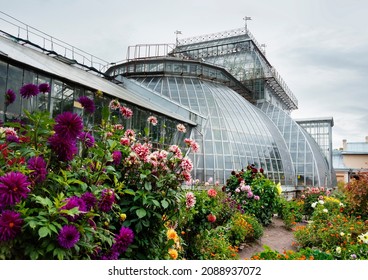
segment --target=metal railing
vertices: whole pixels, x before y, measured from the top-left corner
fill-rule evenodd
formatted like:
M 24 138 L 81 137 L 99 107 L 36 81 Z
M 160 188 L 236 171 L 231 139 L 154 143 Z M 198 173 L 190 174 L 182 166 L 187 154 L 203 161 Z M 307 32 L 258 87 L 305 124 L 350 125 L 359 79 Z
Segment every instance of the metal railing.
M 3 31 L 3 36 L 10 35 L 18 41 L 24 44 L 28 44 L 31 46 L 38 48 L 42 51 L 46 51 L 53 54 L 67 58 L 71 61 L 75 61 L 80 64 L 96 70 L 102 73 L 110 64 L 110 63 L 78 48 L 41 31 L 24 23 L 5 13 L 0 10 L 0 18 L 1 26 L 0 30 Z

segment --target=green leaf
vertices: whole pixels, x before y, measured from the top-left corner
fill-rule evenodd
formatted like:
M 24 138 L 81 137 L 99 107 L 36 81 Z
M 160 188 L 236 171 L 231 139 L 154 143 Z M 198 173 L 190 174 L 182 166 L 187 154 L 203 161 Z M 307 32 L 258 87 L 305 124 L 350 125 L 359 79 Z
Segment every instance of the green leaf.
M 31 261 L 32 260 L 37 260 L 39 255 L 39 254 L 37 250 L 33 250 L 30 254 Z
M 34 220 L 32 220 L 28 222 L 28 225 L 33 229 L 35 229 L 37 224 L 38 223 Z
M 47 227 L 41 227 L 38 231 L 39 237 L 42 238 L 46 237 L 48 234 L 51 235 L 51 232 L 49 228 Z
M 152 187 L 151 182 L 145 182 L 145 185 L 144 186 L 147 191 L 151 191 L 152 189 Z
M 58 233 L 58 231 L 54 225 L 53 224 L 49 224 L 48 226 L 50 230 L 56 233 Z
M 140 219 L 146 216 L 147 213 L 145 209 L 141 208 L 139 209 L 137 209 L 136 212 L 137 215 Z
M 168 201 L 164 199 L 164 200 L 161 201 L 161 204 L 164 209 L 166 209 L 169 205 Z
M 160 207 L 160 203 L 156 200 L 152 200 L 152 202 L 155 206 Z
M 124 193 L 131 195 L 135 195 L 135 191 L 131 189 L 126 189 L 125 188 Z

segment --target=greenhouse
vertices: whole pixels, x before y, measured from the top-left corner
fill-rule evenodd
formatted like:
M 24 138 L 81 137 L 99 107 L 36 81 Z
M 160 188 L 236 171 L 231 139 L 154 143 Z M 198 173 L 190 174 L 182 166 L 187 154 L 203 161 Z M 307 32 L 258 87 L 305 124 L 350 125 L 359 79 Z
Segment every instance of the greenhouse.
M 110 63 L 93 57 L 62 42 L 56 43 L 44 34 L 39 34 L 28 26 L 24 27 L 19 23 L 14 23 L 0 33 L 0 90 L 4 92 L 9 89 L 17 91 L 26 83 L 50 83 L 51 92 L 31 100 L 18 100 L 5 110 L 4 96 L 0 95 L 0 111 L 2 119 L 19 117 L 24 110 L 39 109 L 48 110 L 53 117 L 64 111 L 82 112 L 77 100 L 81 96 L 89 96 L 96 101 L 97 110 L 93 117 L 94 124 L 101 121 L 103 107 L 116 99 L 134 112 L 132 118 L 124 121 L 124 127 L 143 132 L 147 117 L 154 114 L 158 119 L 158 125 L 152 129 L 152 141 L 163 145 L 180 144 L 185 137 L 194 139 L 200 146 L 199 153 L 187 152 L 194 164 L 192 175 L 194 179 L 224 183 L 233 170 L 240 170 L 250 164 L 263 170 L 270 179 L 288 188 L 308 186 L 324 186 L 331 187 L 334 183 L 333 169 L 315 138 L 290 117 L 290 111 L 297 109 L 298 101 L 286 84 L 267 59 L 263 50 L 249 31 L 244 28 L 179 40 L 174 45 L 160 44 L 131 46 L 128 50 L 127 59 L 122 63 Z M 181 136 L 176 129 L 177 124 L 185 124 L 186 134 Z M 23 34 L 10 32 L 15 25 Z M 328 135 L 327 146 L 332 144 L 331 135 Z M 103 98 L 96 98 L 99 92 L 103 92 Z

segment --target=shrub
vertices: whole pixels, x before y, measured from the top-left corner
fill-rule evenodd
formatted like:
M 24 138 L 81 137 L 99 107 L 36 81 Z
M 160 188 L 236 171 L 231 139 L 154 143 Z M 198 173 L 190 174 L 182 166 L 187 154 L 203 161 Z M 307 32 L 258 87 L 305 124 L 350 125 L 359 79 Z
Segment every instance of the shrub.
M 348 216 L 334 212 L 329 212 L 324 206 L 324 204 L 319 203 L 315 205 L 315 210 L 312 217 L 312 221 L 306 226 L 302 226 L 295 228 L 294 236 L 298 244 L 301 248 L 305 248 L 309 247 L 313 248 L 317 248 L 328 253 L 333 254 L 336 259 L 349 259 L 351 255 L 355 254 L 357 256 L 365 258 L 365 254 L 361 254 L 361 250 L 366 250 L 367 243 L 366 245 L 359 236 L 363 236 L 368 230 L 368 222 L 356 217 Z
M 228 178 L 226 186 L 224 188 L 225 191 L 230 193 L 233 199 L 237 201 L 243 211 L 248 214 L 253 215 L 264 225 L 271 224 L 273 215 L 276 211 L 279 196 L 281 192 L 281 187 L 277 185 L 265 176 L 262 169 L 258 170 L 253 166 L 249 165 L 245 171 L 244 170 L 237 172 L 233 171 L 231 176 Z
M 332 260 L 335 258 L 331 254 L 321 251 L 317 249 L 305 248 L 307 249 L 301 249 L 300 251 L 296 252 L 292 250 L 285 251 L 281 253 L 275 250 L 273 250 L 269 247 L 268 246 L 264 246 L 264 251 L 261 252 L 256 254 L 251 257 L 252 260 Z
M 47 112 L 25 112 L 26 116 L 22 121 L 7 123 L 0 130 L 0 258 L 9 259 L 115 259 L 119 258 L 142 259 L 157 259 L 162 257 L 162 252 L 175 244 L 168 244 L 163 233 L 167 219 L 177 219 L 180 194 L 182 182 L 190 179 L 191 162 L 183 154 L 178 146 L 172 146 L 167 150 L 153 149 L 149 139 L 149 128 L 145 137 L 140 137 L 133 131 L 128 129 L 124 130 L 120 122 L 124 120 L 122 115 L 116 118 L 112 116 L 121 113 L 119 105 L 117 101 L 113 110 L 103 109 L 103 122 L 92 129 L 79 115 L 67 111 L 59 115 L 53 121 Z M 88 123 L 90 110 L 94 107 L 88 102 L 89 111 L 84 111 L 84 120 Z
M 280 200 L 279 210 L 278 212 L 280 217 L 283 221 L 286 228 L 290 229 L 297 224 L 295 223 L 301 222 L 303 219 L 304 201 L 299 199 L 293 200 L 287 200 L 284 198 Z
M 308 219 L 312 214 L 314 210 L 312 206 L 312 202 L 313 203 L 324 198 L 322 197 L 329 196 L 331 192 L 331 191 L 323 187 L 307 187 L 307 188 L 303 190 L 300 197 L 304 202 L 304 206 L 303 213 L 306 217 Z
M 238 248 L 230 243 L 227 237 L 226 229 L 222 227 L 217 227 L 217 228 L 209 230 L 204 231 L 197 239 L 196 246 L 198 246 L 199 252 L 197 259 L 204 260 L 238 260 L 239 258 L 238 252 Z
M 263 235 L 263 228 L 262 226 L 255 217 L 250 216 L 246 214 L 236 213 L 231 219 L 226 227 L 229 228 L 227 235 L 231 243 L 232 244 L 238 246 L 245 241 L 252 241 L 259 238 Z
M 368 218 L 368 173 L 359 173 L 354 180 L 354 178 L 346 185 L 344 189 L 344 193 L 346 197 L 346 201 L 349 206 L 349 212 L 357 216 L 362 216 Z
M 208 190 L 189 190 L 185 191 L 183 196 L 182 196 L 179 208 L 178 225 L 179 230 L 184 233 L 182 237 L 186 245 L 185 248 L 185 258 L 190 259 L 199 259 L 202 254 L 200 251 L 201 245 L 198 245 L 202 237 L 203 232 L 210 231 L 220 226 L 224 226 L 234 214 L 239 211 L 233 201 L 224 193 L 219 190 L 210 189 Z

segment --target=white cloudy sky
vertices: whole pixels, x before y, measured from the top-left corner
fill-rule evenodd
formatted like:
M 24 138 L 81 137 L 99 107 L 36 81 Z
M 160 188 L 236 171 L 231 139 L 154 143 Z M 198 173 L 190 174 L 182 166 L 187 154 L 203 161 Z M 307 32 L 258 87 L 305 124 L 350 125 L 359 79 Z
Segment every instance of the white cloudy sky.
M 353 142 L 362 142 L 368 134 L 368 38 L 367 26 L 368 1 L 362 0 L 224 0 L 220 1 L 216 0 L 106 0 L 102 1 L 94 0 L 0 0 L 0 10 L 35 28 L 110 62 L 125 60 L 128 46 L 139 44 L 162 43 L 175 43 L 175 30 L 182 30 L 182 38 L 234 29 L 244 26 L 243 18 L 247 16 L 253 18 L 248 23 L 248 27 L 260 44 L 266 44 L 266 54 L 271 64 L 275 67 L 299 101 L 299 109 L 293 112 L 292 116 L 296 118 L 334 117 L 333 138 L 333 148 L 340 148 L 343 139 Z

